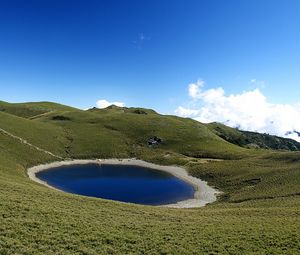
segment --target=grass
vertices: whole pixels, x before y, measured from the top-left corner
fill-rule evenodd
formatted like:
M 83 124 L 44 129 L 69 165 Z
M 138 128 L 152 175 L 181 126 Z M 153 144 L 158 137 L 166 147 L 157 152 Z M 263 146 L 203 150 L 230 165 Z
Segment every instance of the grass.
M 214 122 L 207 125 L 209 129 L 220 137 L 229 142 L 234 144 L 248 148 L 257 148 L 270 149 L 279 150 L 296 151 L 300 151 L 300 143 L 296 142 L 295 140 L 289 139 L 284 138 L 272 135 L 246 131 L 242 131 L 237 129 L 228 127 L 222 124 Z
M 0 112 L 0 127 L 25 139 L 35 145 L 67 158 L 86 158 L 135 157 L 160 164 L 184 166 L 194 176 L 202 178 L 224 192 L 217 202 L 200 209 L 174 209 L 128 204 L 74 195 L 52 190 L 31 181 L 26 174 L 26 169 L 31 166 L 56 160 L 56 159 L 0 132 L 0 254 L 298 254 L 300 250 L 300 171 L 300 153 L 242 148 L 223 140 L 213 132 L 207 126 L 191 120 L 159 115 L 150 110 L 125 108 L 112 107 L 111 109 L 83 111 L 50 103 L 33 103 L 12 112 Z M 154 148 L 148 148 L 147 139 L 154 135 L 163 138 L 166 143 Z M 49 106 L 53 107 L 46 113 L 28 117 L 28 110 Z M 218 158 L 223 160 L 204 163 L 204 157 Z M 53 119 L 54 116 L 64 116 L 68 118 Z
M 50 102 L 41 102 L 37 103 L 33 102 L 25 103 L 19 103 L 13 104 L 1 101 L 0 102 L 0 111 L 12 114 L 20 117 L 27 118 L 32 118 L 52 111 L 61 110 L 61 111 L 66 110 L 74 110 L 75 108 L 70 107 Z

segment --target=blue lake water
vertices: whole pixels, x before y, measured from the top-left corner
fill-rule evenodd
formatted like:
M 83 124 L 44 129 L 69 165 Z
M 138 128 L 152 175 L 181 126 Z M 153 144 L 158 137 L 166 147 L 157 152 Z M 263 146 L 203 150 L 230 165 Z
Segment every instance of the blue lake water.
M 149 205 L 160 205 L 174 203 L 194 197 L 194 187 L 169 173 L 138 166 L 86 164 L 87 165 L 79 165 L 65 166 L 54 168 L 37 173 L 36 176 L 50 185 L 64 191 L 77 194 L 88 196 L 108 199 L 126 202 Z

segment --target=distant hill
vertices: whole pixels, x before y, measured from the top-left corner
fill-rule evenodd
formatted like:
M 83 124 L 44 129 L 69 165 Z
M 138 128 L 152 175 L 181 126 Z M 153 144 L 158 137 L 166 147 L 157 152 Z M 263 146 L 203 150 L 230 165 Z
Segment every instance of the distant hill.
M 55 103 L 49 102 L 39 102 L 17 103 L 9 103 L 2 101 L 0 101 L 0 112 L 4 112 L 25 118 L 30 118 L 53 111 L 58 111 L 74 110 L 75 108 Z
M 100 148 L 94 145 L 102 143 L 103 154 L 111 154 L 113 150 L 115 155 L 128 155 L 137 147 L 145 148 L 149 147 L 147 141 L 152 137 L 157 137 L 163 140 L 164 144 L 157 147 L 191 156 L 202 158 L 208 157 L 215 158 L 237 158 L 246 153 L 246 149 L 253 148 L 296 151 L 300 150 L 300 143 L 293 140 L 269 135 L 237 130 L 218 123 L 205 124 L 189 119 L 165 115 L 161 115 L 150 109 L 120 107 L 112 105 L 104 109 L 92 108 L 85 111 L 60 104 L 49 102 L 35 102 L 14 104 L 0 101 L 0 116 L 2 113 L 2 126 L 18 134 L 22 134 L 30 140 L 38 140 L 34 133 L 35 127 L 39 130 L 36 134 L 43 130 L 47 130 L 47 136 L 51 136 L 52 132 L 60 130 L 61 134 L 56 139 L 63 141 L 68 140 L 70 144 L 61 144 L 56 150 L 64 151 L 71 157 L 81 156 L 88 157 L 98 155 Z M 45 147 L 52 147 L 51 138 L 49 145 L 43 141 Z
M 238 145 L 242 147 L 251 148 L 257 148 L 277 150 L 300 151 L 300 143 L 292 139 L 284 138 L 272 135 L 259 133 L 255 132 L 244 131 L 233 128 L 231 128 L 220 123 L 211 123 L 207 125 L 212 131 L 220 137 L 229 142 Z
M 243 149 L 224 140 L 219 137 L 210 130 L 203 124 L 193 120 L 170 116 L 161 115 L 152 110 L 140 108 L 130 108 L 111 106 L 105 109 L 99 109 L 95 108 L 85 111 L 70 107 L 58 104 L 46 102 L 19 104 L 12 104 L 1 102 L 0 119 L 1 117 L 0 127 L 29 141 L 37 145 L 47 149 L 53 148 L 52 151 L 57 152 L 65 151 L 63 157 L 78 157 L 82 158 L 105 157 L 111 156 L 116 157 L 129 157 L 143 149 L 148 149 L 148 140 L 152 137 L 159 137 L 165 142 L 153 149 L 162 149 L 184 154 L 188 156 L 202 157 L 225 158 L 239 157 L 239 155 L 244 153 Z
M 88 111 L 93 112 L 97 112 L 110 111 L 131 113 L 140 114 L 145 114 L 143 115 L 152 114 L 157 114 L 154 110 L 150 109 L 141 108 L 131 107 L 130 108 L 126 107 L 120 107 L 115 105 L 111 105 L 104 109 L 100 109 L 95 107 L 88 110 Z

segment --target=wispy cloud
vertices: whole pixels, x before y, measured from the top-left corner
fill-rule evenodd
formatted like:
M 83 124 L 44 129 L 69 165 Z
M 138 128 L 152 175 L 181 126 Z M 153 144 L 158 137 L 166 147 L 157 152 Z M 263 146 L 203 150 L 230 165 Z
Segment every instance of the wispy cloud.
M 140 50 L 142 49 L 146 41 L 152 40 L 151 39 L 151 37 L 144 34 L 145 33 L 140 33 L 134 41 L 133 39 L 133 43 L 135 47 L 136 48 Z
M 237 127 L 243 130 L 255 131 L 257 132 L 266 133 L 294 139 L 300 141 L 297 131 L 300 131 L 300 103 L 295 105 L 289 104 L 276 104 L 270 103 L 264 94 L 257 88 L 237 94 L 226 95 L 224 89 L 220 87 L 204 90 L 205 84 L 203 80 L 198 80 L 197 82 L 189 84 L 188 91 L 191 100 L 186 107 L 180 105 L 175 111 L 175 113 L 180 116 L 193 118 L 201 122 L 207 123 L 216 121 L 232 127 Z
M 104 99 L 100 99 L 102 100 L 98 100 L 96 103 L 96 107 L 102 109 L 107 107 L 111 105 L 115 105 L 120 107 L 124 107 L 125 105 L 125 103 L 121 102 L 110 102 Z
M 250 80 L 250 84 L 252 87 L 261 88 L 261 89 L 265 88 L 266 83 L 264 83 L 266 82 L 262 80 L 252 79 Z

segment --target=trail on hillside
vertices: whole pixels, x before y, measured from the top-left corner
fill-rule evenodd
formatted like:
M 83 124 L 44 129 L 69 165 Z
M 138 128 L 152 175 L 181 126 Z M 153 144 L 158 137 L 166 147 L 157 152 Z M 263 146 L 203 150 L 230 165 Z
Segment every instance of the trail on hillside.
M 46 116 L 55 112 L 56 111 L 50 111 L 43 113 L 33 116 L 27 119 L 33 120 L 41 117 Z
M 0 127 L 0 132 L 1 132 L 8 136 L 12 137 L 12 138 L 17 140 L 21 143 L 31 147 L 37 150 L 45 153 L 59 159 L 64 160 L 64 158 L 54 154 L 51 152 L 34 145 L 30 143 L 24 139 L 13 134 L 1 128 Z

